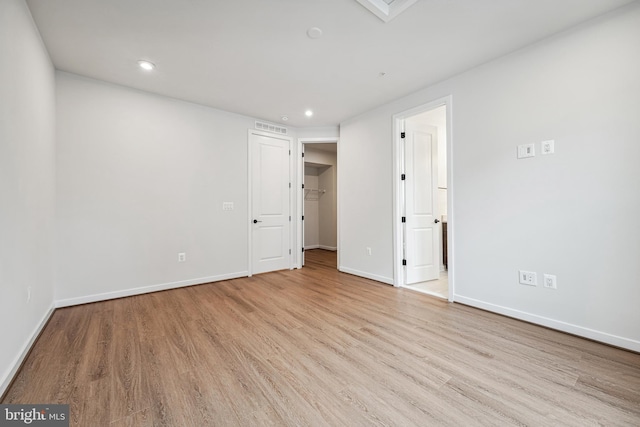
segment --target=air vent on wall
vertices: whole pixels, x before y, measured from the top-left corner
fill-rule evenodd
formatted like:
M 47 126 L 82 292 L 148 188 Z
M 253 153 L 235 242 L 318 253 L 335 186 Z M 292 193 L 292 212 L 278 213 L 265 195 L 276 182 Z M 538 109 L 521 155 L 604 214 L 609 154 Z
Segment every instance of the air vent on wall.
M 257 121 L 255 123 L 255 129 L 260 130 L 286 135 L 288 134 L 288 129 L 284 127 Z

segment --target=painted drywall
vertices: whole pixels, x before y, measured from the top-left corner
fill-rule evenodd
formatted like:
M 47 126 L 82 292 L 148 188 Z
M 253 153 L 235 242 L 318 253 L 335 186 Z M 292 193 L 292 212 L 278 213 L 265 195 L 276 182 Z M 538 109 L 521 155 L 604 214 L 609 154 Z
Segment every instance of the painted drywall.
M 340 142 L 338 146 L 338 156 L 340 160 L 340 179 L 339 186 L 340 226 L 339 245 L 340 251 L 339 270 L 391 284 L 393 283 L 392 247 L 392 155 L 391 114 L 397 112 L 390 106 L 385 106 L 380 109 L 358 117 L 341 124 Z M 370 256 L 367 248 L 371 249 Z
M 57 71 L 57 182 L 58 270 L 56 298 L 61 305 L 210 281 L 246 275 L 248 268 L 248 235 L 247 130 L 254 127 L 254 119 L 93 80 Z M 233 211 L 222 211 L 223 202 L 233 202 Z M 186 262 L 178 262 L 178 252 L 186 252 Z
M 3 0 L 0 4 L 0 322 L 3 326 L 0 348 L 0 395 L 4 392 L 30 346 L 53 309 L 53 291 L 54 269 L 52 251 L 54 235 L 55 175 L 55 100 L 54 69 L 25 3 L 21 0 Z M 31 291 L 31 300 L 27 302 L 29 287 Z
M 298 138 L 338 138 L 340 133 L 339 126 L 316 127 L 310 126 L 308 127 L 294 128 L 295 133 Z
M 449 185 L 453 209 L 448 213 L 454 244 L 452 261 L 455 300 L 628 348 L 640 351 L 640 262 L 640 227 L 636 226 L 640 211 L 640 168 L 636 165 L 640 155 L 640 48 L 640 3 L 634 4 L 387 105 L 342 123 L 339 156 L 341 160 L 340 203 L 341 219 L 341 269 L 390 282 L 393 276 L 392 229 L 392 115 L 452 95 L 451 165 Z M 541 140 L 555 139 L 556 154 L 516 160 L 516 145 L 535 142 L 539 154 Z M 518 269 L 538 272 L 538 287 L 518 285 Z M 542 287 L 542 273 L 557 274 L 557 291 Z M 367 246 L 373 247 L 371 257 L 364 252 Z

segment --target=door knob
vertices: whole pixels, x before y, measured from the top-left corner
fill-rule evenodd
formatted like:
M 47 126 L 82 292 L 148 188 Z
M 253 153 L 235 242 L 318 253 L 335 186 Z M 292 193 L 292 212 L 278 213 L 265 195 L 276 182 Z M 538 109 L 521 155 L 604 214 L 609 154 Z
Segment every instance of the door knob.
M 255 224 L 259 222 L 263 222 L 261 221 L 259 221 L 255 219 L 253 221 L 254 225 Z
M 440 222 L 440 220 L 436 219 L 435 218 L 434 223 L 436 223 L 436 224 Z

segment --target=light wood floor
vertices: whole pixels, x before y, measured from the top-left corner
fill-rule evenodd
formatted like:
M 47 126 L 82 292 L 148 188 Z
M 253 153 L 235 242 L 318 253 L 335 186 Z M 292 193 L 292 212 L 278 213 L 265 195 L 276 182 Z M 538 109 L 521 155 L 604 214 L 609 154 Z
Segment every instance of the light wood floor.
M 70 403 L 73 426 L 244 426 L 263 425 L 360 426 L 387 425 L 398 426 L 479 425 L 640 426 L 640 355 L 635 354 L 411 291 L 337 272 L 334 253 L 319 250 L 307 252 L 307 266 L 301 270 L 274 273 L 56 310 L 2 403 Z

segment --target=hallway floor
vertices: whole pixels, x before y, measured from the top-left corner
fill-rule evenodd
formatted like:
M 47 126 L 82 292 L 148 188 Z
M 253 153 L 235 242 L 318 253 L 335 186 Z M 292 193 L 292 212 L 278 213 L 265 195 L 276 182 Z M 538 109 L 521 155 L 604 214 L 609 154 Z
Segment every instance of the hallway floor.
M 448 299 L 448 270 L 440 271 L 439 279 L 430 281 L 422 282 L 406 286 L 406 288 L 420 292 L 436 296 L 441 298 Z

